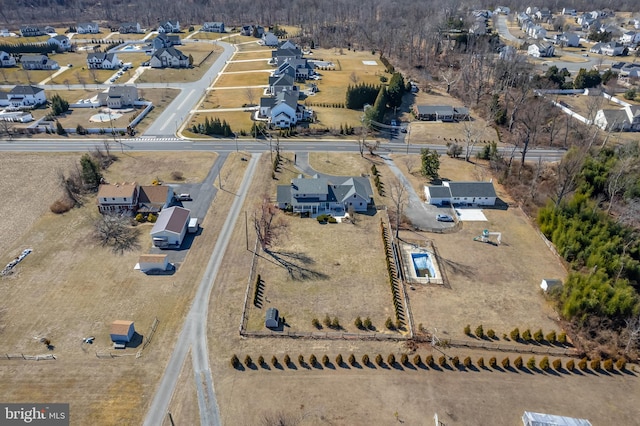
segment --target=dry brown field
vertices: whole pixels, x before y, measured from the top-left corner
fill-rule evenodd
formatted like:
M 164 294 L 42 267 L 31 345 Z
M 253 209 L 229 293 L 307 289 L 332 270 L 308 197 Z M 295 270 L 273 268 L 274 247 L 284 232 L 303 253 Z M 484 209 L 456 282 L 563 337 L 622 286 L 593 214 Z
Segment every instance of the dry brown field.
M 269 73 L 265 71 L 257 71 L 253 72 L 246 72 L 235 74 L 222 73 L 215 83 L 215 87 L 241 87 L 248 86 L 267 85 L 268 83 Z
M 233 61 L 246 60 L 259 59 L 263 59 L 267 60 L 271 58 L 271 50 L 265 50 L 251 51 L 244 52 L 242 51 L 237 51 L 233 57 Z
M 219 55 L 222 50 L 218 47 L 209 43 L 190 43 L 187 45 L 179 46 L 179 49 L 187 56 L 191 55 L 194 60 L 194 68 L 174 68 L 156 69 L 150 68 L 140 75 L 136 81 L 140 83 L 156 83 L 179 82 L 187 82 L 199 80 L 210 67 Z
M 276 68 L 274 66 L 270 65 L 266 59 L 251 60 L 248 62 L 236 62 L 235 58 L 234 61 L 229 63 L 225 69 L 225 72 L 240 72 L 262 70 L 267 70 L 272 71 Z
M 192 135 L 189 130 L 195 123 L 204 123 L 207 117 L 211 120 L 218 118 L 221 122 L 226 120 L 231 127 L 231 131 L 239 133 L 244 130 L 248 134 L 250 131 L 252 126 L 251 113 L 242 111 L 231 111 L 229 112 L 218 112 L 196 113 L 192 117 L 187 124 L 186 122 L 184 127 L 185 131 L 183 132 L 185 136 L 192 137 Z M 194 136 L 202 137 L 202 135 L 196 135 Z
M 259 102 L 260 98 L 264 93 L 264 89 L 260 88 L 247 88 L 243 89 L 222 89 L 218 90 L 214 89 L 208 91 L 205 96 L 202 102 L 197 109 L 230 108 L 239 108 L 246 104 L 252 103 L 256 106 Z

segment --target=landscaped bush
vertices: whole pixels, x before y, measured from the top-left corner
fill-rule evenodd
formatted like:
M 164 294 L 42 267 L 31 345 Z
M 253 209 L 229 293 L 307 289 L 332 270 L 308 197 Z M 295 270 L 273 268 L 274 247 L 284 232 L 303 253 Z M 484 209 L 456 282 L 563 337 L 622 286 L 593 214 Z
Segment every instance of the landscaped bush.
M 599 358 L 594 358 L 596 359 L 591 360 L 590 365 L 591 369 L 594 371 L 599 371 L 601 367 L 601 362 Z
M 526 342 L 527 342 L 531 340 L 531 334 L 529 329 L 527 329 L 523 332 L 522 333 L 522 339 Z
M 549 360 L 547 356 L 546 356 L 544 357 L 543 357 L 539 364 L 540 369 L 543 371 L 547 371 L 549 369 L 550 363 L 549 365 Z
M 464 328 L 464 334 L 468 336 L 472 335 L 471 334 L 471 331 L 470 326 L 468 323 Z
M 276 355 L 272 356 L 271 361 L 271 363 L 275 368 L 278 364 L 278 360 L 276 356 L 274 356 Z
M 557 342 L 561 344 L 566 344 L 567 342 L 567 337 L 565 332 L 560 332 L 557 336 Z
M 354 354 L 350 354 L 348 358 L 348 361 L 351 366 L 354 366 L 356 364 L 356 360 Z M 363 359 L 364 361 L 364 358 Z
M 523 360 L 521 356 L 519 356 L 514 360 L 513 364 L 516 369 L 521 369 L 523 365 Z
M 381 366 L 383 363 L 383 358 L 381 354 L 377 354 L 375 358 L 375 361 L 378 366 Z
M 325 367 L 329 365 L 330 361 L 329 362 L 329 358 L 326 354 L 324 355 L 323 355 L 322 359 L 322 363 Z
M 553 363 L 552 361 L 552 365 L 554 369 L 554 370 L 559 371 L 562 369 L 562 363 L 561 359 L 554 359 Z
M 395 328 L 395 327 L 390 317 L 388 317 L 385 322 L 385 327 L 390 330 L 394 330 Z
M 327 327 L 330 327 L 331 325 L 331 320 L 328 314 L 324 317 L 323 321 L 323 325 Z
M 587 368 L 588 362 L 588 361 L 585 357 L 578 362 L 578 368 L 583 371 L 587 371 L 588 367 Z
M 486 334 L 489 339 L 494 339 L 496 335 L 494 330 L 493 329 L 489 329 Z
M 489 365 L 491 368 L 495 368 L 497 365 L 497 361 L 496 357 L 491 357 L 489 360 Z
M 231 358 L 231 366 L 236 369 L 239 368 L 240 364 L 240 362 L 237 356 L 237 355 L 234 354 Z
M 425 365 L 429 366 L 427 367 L 432 367 L 434 364 L 434 359 L 432 355 L 430 354 L 425 357 Z
M 572 372 L 573 371 L 575 367 L 575 363 L 574 360 L 570 359 L 571 360 L 568 360 L 565 366 L 566 369 L 570 372 Z
M 401 364 L 406 366 L 407 365 L 409 364 L 409 359 L 407 354 L 403 353 L 401 356 L 400 361 Z
M 502 361 L 501 363 L 503 367 L 503 368 L 508 369 L 510 366 L 510 361 L 509 357 L 505 357 Z
M 394 354 L 389 354 L 387 359 L 387 363 L 391 366 L 395 365 L 396 361 Z
M 248 367 L 249 367 L 253 364 L 252 357 L 251 359 L 250 355 L 246 355 L 245 359 L 244 360 L 244 364 Z
M 548 342 L 552 344 L 555 344 L 556 342 L 556 332 L 554 331 L 550 331 L 545 337 Z
M 341 328 L 339 321 L 340 320 L 336 317 L 335 316 L 331 323 L 331 328 L 338 330 Z
M 338 354 L 336 357 L 335 361 L 337 366 L 341 366 L 343 363 L 343 359 L 341 354 Z
M 64 197 L 57 200 L 53 203 L 52 203 L 50 207 L 50 211 L 56 214 L 60 214 L 68 212 L 74 206 L 74 202 L 68 198 Z
M 458 356 L 454 356 L 451 360 L 452 365 L 454 368 L 458 368 L 460 364 L 460 362 Z
M 611 359 L 607 359 L 603 361 L 603 369 L 609 372 L 613 371 L 613 360 Z
M 472 365 L 472 361 L 470 357 L 468 356 L 464 358 L 463 363 L 463 364 L 465 368 L 470 368 Z
M 422 362 L 421 358 L 419 354 L 416 354 L 413 358 L 413 364 L 417 366 L 419 366 Z
M 475 330 L 475 334 L 478 338 L 482 339 L 484 336 L 483 326 L 481 325 L 479 325 Z
M 527 362 L 527 368 L 531 370 L 535 369 L 536 363 L 535 357 L 532 356 Z
M 543 341 L 544 337 L 543 333 L 541 329 L 539 329 L 533 334 L 533 338 L 536 342 L 540 343 Z
M 365 329 L 370 330 L 372 327 L 372 323 L 370 318 L 368 317 L 363 321 L 363 325 Z
M 438 363 L 441 367 L 445 367 L 447 365 L 447 361 L 445 356 L 443 355 L 438 358 Z
M 484 368 L 485 364 L 484 362 L 484 358 L 482 357 L 481 357 L 477 360 L 477 364 L 479 368 Z
M 147 215 L 147 221 L 151 223 L 155 223 L 157 219 L 157 216 L 151 213 Z
M 313 354 L 311 354 L 309 358 L 309 363 L 312 367 L 316 365 L 317 361 L 316 356 Z
M 620 371 L 624 371 L 626 368 L 626 359 L 622 358 L 621 358 L 616 361 L 616 368 Z
M 137 213 L 135 217 L 135 220 L 140 223 L 144 222 L 146 219 L 142 213 Z
M 322 326 L 317 318 L 313 318 L 312 321 L 312 325 L 317 329 L 321 329 L 322 327 Z
M 261 354 L 258 359 L 257 365 L 262 366 L 264 365 L 264 358 Z
M 285 354 L 284 358 L 283 356 L 283 362 L 285 366 L 289 366 L 291 362 L 290 358 L 288 354 Z
M 358 316 L 355 320 L 354 324 L 358 329 L 362 329 L 363 327 L 363 323 L 360 316 Z
M 370 360 L 368 355 L 366 353 L 364 356 L 363 354 L 362 361 L 363 365 L 365 365 L 365 366 L 369 364 Z
M 300 366 L 304 366 L 304 357 L 301 353 L 298 357 L 298 362 Z
M 516 341 L 518 341 L 520 338 L 520 333 L 518 328 L 514 328 L 516 329 L 512 330 L 510 334 L 511 340 Z

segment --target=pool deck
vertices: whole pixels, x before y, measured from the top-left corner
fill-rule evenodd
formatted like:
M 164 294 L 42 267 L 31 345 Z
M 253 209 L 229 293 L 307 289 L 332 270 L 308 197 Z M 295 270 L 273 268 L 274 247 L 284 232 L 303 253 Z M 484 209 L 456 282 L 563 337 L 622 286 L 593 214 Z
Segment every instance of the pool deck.
M 444 284 L 437 259 L 436 259 L 434 254 L 428 247 L 415 245 L 403 242 L 399 242 L 399 245 L 403 271 L 405 276 L 405 282 L 413 284 Z M 418 253 L 423 254 L 425 253 L 429 255 L 435 273 L 435 277 L 418 277 L 414 265 L 412 255 Z

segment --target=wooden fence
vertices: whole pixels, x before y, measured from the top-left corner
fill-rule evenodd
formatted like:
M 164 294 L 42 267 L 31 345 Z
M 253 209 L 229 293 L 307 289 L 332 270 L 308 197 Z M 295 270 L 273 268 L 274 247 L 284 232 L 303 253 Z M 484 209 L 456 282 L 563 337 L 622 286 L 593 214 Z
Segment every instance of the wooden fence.
M 55 360 L 57 359 L 54 354 L 34 355 L 26 355 L 21 353 L 15 354 L 6 353 L 0 355 L 0 359 L 13 360 L 32 360 L 36 361 L 45 360 Z

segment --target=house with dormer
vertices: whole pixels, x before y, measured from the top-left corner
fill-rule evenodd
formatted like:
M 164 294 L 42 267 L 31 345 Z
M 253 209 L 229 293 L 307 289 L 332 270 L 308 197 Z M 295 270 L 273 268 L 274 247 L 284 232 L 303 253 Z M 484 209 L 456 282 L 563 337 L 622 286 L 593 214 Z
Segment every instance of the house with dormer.
M 12 67 L 16 65 L 16 61 L 14 57 L 8 53 L 4 51 L 0 51 L 0 67 Z
M 143 31 L 139 23 L 137 22 L 126 22 L 121 24 L 118 28 L 118 32 L 121 34 L 134 34 L 143 33 Z
M 55 46 L 57 51 L 67 51 L 71 49 L 71 42 L 69 38 L 67 36 L 63 35 L 58 35 L 51 37 L 47 42 L 50 46 Z
M 153 39 L 151 44 L 153 51 L 164 48 L 167 48 L 182 44 L 180 37 L 177 35 L 169 35 L 162 33 Z
M 202 27 L 201 31 L 219 33 L 224 33 L 225 31 L 225 27 L 223 22 L 205 22 Z
M 100 32 L 99 26 L 97 23 L 93 22 L 86 22 L 82 23 L 78 23 L 76 26 L 76 30 L 78 34 L 99 34 Z
M 290 185 L 278 185 L 277 190 L 277 206 L 282 209 L 290 209 L 294 212 L 307 213 L 314 215 L 324 213 L 334 213 L 343 214 L 351 208 L 355 211 L 360 212 L 367 211 L 373 203 L 373 193 L 369 179 L 365 177 L 339 176 L 334 176 L 327 178 L 316 175 L 310 178 L 299 177 L 292 179 Z
M 60 68 L 57 62 L 49 58 L 45 55 L 33 55 L 25 54 L 20 57 L 20 62 L 24 70 L 55 70 Z
M 22 25 L 20 28 L 20 33 L 22 37 L 35 37 L 45 35 L 46 33 L 43 29 L 38 26 L 34 25 Z
M 171 47 L 167 48 L 162 48 L 155 51 L 150 61 L 150 66 L 153 68 L 186 68 L 190 67 L 189 58 L 176 48 Z
M 177 20 L 167 20 L 159 23 L 158 28 L 158 33 L 178 33 L 180 32 L 180 28 L 179 21 Z
M 118 58 L 116 53 L 89 53 L 87 57 L 87 64 L 89 69 L 114 69 L 119 68 L 122 62 Z
M 10 106 L 17 109 L 22 108 L 30 108 L 45 104 L 46 102 L 45 90 L 36 86 L 17 85 L 10 90 L 6 95 L 9 107 Z

